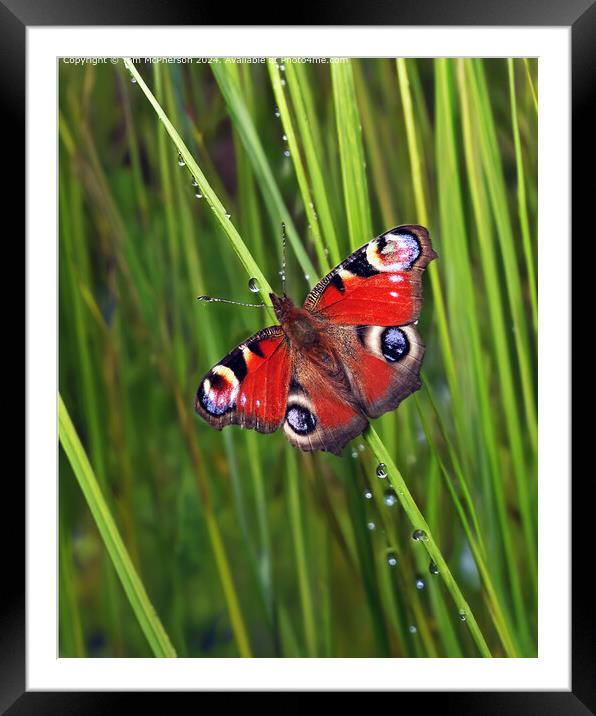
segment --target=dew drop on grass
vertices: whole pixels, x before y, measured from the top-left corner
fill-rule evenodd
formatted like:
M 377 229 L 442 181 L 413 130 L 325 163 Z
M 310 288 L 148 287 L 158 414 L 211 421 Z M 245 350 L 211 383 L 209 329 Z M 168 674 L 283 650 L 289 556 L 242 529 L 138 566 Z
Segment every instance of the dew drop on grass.
M 431 561 L 429 565 L 429 571 L 431 575 L 435 575 L 439 574 L 439 570 L 438 567 L 434 561 Z
M 367 490 L 364 491 L 364 498 L 368 500 L 372 499 L 373 495 L 371 491 L 367 489 Z
M 420 529 L 416 529 L 412 534 L 412 539 L 416 541 L 425 541 L 428 539 L 427 535 L 425 531 Z
M 192 184 L 193 187 L 197 187 L 199 186 L 197 180 L 196 182 L 196 178 L 193 177 Z
M 389 488 L 384 493 L 384 504 L 389 507 L 394 507 L 397 503 L 397 495 L 393 489 Z
M 280 116 L 280 112 L 278 107 L 276 106 L 274 109 L 274 116 L 277 118 L 281 117 Z
M 291 156 L 290 150 L 286 149 L 283 153 L 284 157 L 288 158 L 289 157 Z
M 367 523 L 367 527 L 370 531 L 374 531 L 376 527 L 375 523 L 371 521 Z
M 358 457 L 358 454 L 356 450 L 352 450 L 351 456 L 355 459 Z
M 260 291 L 260 287 L 259 287 L 257 279 L 253 277 L 249 279 L 248 286 L 250 291 L 254 293 L 256 293 Z
M 285 63 L 284 65 L 283 63 L 279 65 L 279 67 L 280 71 L 284 72 L 285 70 Z
M 421 575 L 417 575 L 415 583 L 416 589 L 421 590 L 425 588 L 425 582 Z
M 231 213 L 227 212 L 225 214 L 225 218 L 228 219 L 232 218 L 231 217 Z
M 130 80 L 133 84 L 137 82 L 136 78 L 133 76 L 131 76 Z
M 386 465 L 383 463 L 379 463 L 376 469 L 376 474 L 378 477 L 383 479 L 387 477 L 387 472 Z
M 181 153 L 178 153 L 178 163 L 180 167 L 185 166 L 185 161 L 182 156 Z
M 460 609 L 459 612 L 459 617 L 462 622 L 465 622 L 466 620 L 466 613 L 464 609 Z
M 287 141 L 286 142 L 288 141 L 287 135 L 284 134 L 282 137 L 283 141 Z
M 286 80 L 282 78 L 281 81 L 281 85 L 284 86 L 286 85 Z
M 410 625 L 408 629 L 411 634 L 413 634 L 417 633 L 417 629 L 414 625 Z
M 390 567 L 394 567 L 397 566 L 398 562 L 397 555 L 395 552 L 389 552 L 387 555 L 387 563 Z

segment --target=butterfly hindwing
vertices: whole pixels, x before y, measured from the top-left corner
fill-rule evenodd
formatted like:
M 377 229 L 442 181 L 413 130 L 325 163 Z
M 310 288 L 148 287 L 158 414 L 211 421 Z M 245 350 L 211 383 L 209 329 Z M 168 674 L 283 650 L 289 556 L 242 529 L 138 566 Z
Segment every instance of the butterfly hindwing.
M 342 327 L 345 336 L 340 354 L 350 383 L 351 389 L 366 417 L 375 418 L 396 408 L 401 401 L 420 388 L 420 370 L 425 348 L 416 329 L 412 324 L 405 326 L 370 326 Z
M 414 322 L 419 316 L 422 304 L 422 273 L 429 262 L 436 257 L 427 230 L 423 227 L 415 225 L 402 225 L 388 231 L 364 245 L 335 268 L 316 285 L 307 297 L 304 306 L 307 310 L 321 314 L 329 320 L 339 324 L 356 325 L 400 326 Z
M 294 367 L 295 373 L 290 385 L 284 428 L 284 432 L 290 443 L 304 451 L 322 450 L 334 453 L 339 455 L 346 443 L 361 433 L 367 423 L 367 419 L 352 399 L 347 382 L 340 379 L 330 379 L 328 375 L 305 362 L 297 361 Z
M 215 428 L 220 429 L 229 424 L 236 424 L 265 433 L 272 432 L 279 428 L 285 416 L 290 375 L 290 358 L 284 334 L 280 326 L 273 326 L 262 330 L 245 341 L 231 352 L 207 373 L 201 381 L 195 397 L 195 411 Z

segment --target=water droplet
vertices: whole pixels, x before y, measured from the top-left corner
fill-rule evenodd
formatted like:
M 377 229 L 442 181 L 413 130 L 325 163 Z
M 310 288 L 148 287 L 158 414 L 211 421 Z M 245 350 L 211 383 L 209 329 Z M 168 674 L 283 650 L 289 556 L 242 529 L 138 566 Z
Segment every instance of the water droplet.
M 225 214 L 225 218 L 228 219 L 232 218 L 231 217 L 231 213 L 226 212 Z
M 283 63 L 279 65 L 279 68 L 281 72 L 285 71 L 285 63 L 284 65 Z
M 257 279 L 253 277 L 252 279 L 251 277 L 248 283 L 248 287 L 251 292 L 256 293 L 260 291 L 260 287 L 259 287 Z
M 464 609 L 460 609 L 459 612 L 459 617 L 461 621 L 466 621 L 466 613 Z
M 203 295 L 202 296 L 198 296 L 197 299 L 199 301 L 208 302 L 212 302 L 213 300 L 213 298 L 209 296 Z
M 185 162 L 184 158 L 183 158 L 181 153 L 178 153 L 178 163 L 180 167 L 185 166 L 186 163 Z
M 430 574 L 435 575 L 439 574 L 439 570 L 438 567 L 434 561 L 431 561 L 429 565 L 429 570 Z
M 427 535 L 425 531 L 420 529 L 416 529 L 412 534 L 412 539 L 416 541 L 425 541 L 428 539 Z
M 365 447 L 363 443 L 360 443 L 358 446 L 358 448 L 362 453 L 365 449 Z
M 392 507 L 397 504 L 397 495 L 393 489 L 390 488 L 385 491 L 383 500 L 385 505 L 389 507 Z
M 307 282 L 310 280 L 310 275 L 308 274 L 304 274 L 304 277 Z
M 364 494 L 364 498 L 368 500 L 372 499 L 373 495 L 371 491 L 369 490 L 365 490 Z
M 130 80 L 133 84 L 137 82 L 136 78 L 133 76 L 131 76 Z
M 398 562 L 397 555 L 395 552 L 389 552 L 387 556 L 387 562 L 390 567 L 394 567 L 397 566 Z
M 410 625 L 408 629 L 411 634 L 413 634 L 417 633 L 417 629 L 414 625 Z
M 352 458 L 356 459 L 358 456 L 358 452 L 355 450 L 353 450 L 351 454 Z
M 274 110 L 274 116 L 277 118 L 281 117 L 280 116 L 280 112 L 278 107 L 276 106 Z
M 286 150 L 288 149 L 284 150 L 283 154 L 286 158 L 291 156 L 290 150 Z
M 419 575 L 417 575 L 415 583 L 416 589 L 421 590 L 425 588 L 425 583 L 423 578 Z
M 282 78 L 281 81 L 281 85 L 284 86 L 286 85 L 286 80 Z
M 193 187 L 197 187 L 199 186 L 197 181 L 195 177 L 193 177 L 192 184 Z
M 282 137 L 283 141 L 287 141 L 286 142 L 288 141 L 287 135 L 284 134 Z
M 198 189 L 197 189 L 194 194 L 195 198 L 200 199 L 201 199 L 203 195 L 202 195 Z
M 387 472 L 386 465 L 383 463 L 378 464 L 378 465 L 376 469 L 376 474 L 379 478 L 383 478 L 382 479 L 387 477 Z
M 376 527 L 375 523 L 371 521 L 367 523 L 367 527 L 370 531 L 374 531 Z

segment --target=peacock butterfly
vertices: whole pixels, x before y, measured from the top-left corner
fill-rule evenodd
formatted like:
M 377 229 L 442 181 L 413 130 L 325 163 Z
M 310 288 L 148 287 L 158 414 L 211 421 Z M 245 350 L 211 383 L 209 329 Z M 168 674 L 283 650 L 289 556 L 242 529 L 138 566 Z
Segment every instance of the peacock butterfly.
M 234 423 L 264 433 L 274 432 L 282 425 L 289 443 L 305 451 L 323 450 L 338 454 L 347 443 L 362 432 L 369 420 L 396 408 L 402 400 L 421 387 L 419 373 L 425 348 L 415 327 L 422 305 L 422 275 L 427 264 L 437 256 L 432 247 L 428 231 L 420 225 L 401 225 L 386 232 L 361 247 L 325 276 L 309 293 L 301 309 L 286 295 L 269 294 L 280 324 L 263 329 L 240 344 L 202 378 L 195 399 L 195 411 L 217 430 Z

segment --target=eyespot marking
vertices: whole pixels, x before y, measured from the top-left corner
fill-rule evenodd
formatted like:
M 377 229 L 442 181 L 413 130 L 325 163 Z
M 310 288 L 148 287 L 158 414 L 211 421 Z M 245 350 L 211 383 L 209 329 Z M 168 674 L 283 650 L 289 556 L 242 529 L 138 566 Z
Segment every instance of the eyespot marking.
M 379 271 L 401 271 L 410 270 L 421 255 L 421 244 L 415 235 L 409 232 L 401 232 L 389 232 L 368 244 L 366 255 L 367 261 Z
M 407 337 L 404 331 L 397 327 L 387 327 L 381 335 L 381 351 L 386 360 L 390 362 L 396 362 L 402 359 L 409 353 L 410 345 Z
M 207 413 L 213 416 L 220 416 L 231 410 L 235 405 L 240 385 L 239 381 L 233 371 L 225 365 L 218 365 L 211 371 L 201 384 L 197 392 L 196 400 L 203 408 Z
M 293 431 L 299 435 L 307 435 L 311 433 L 315 430 L 317 422 L 315 417 L 312 412 L 303 406 L 297 404 L 293 404 L 288 407 L 286 415 L 286 422 Z

